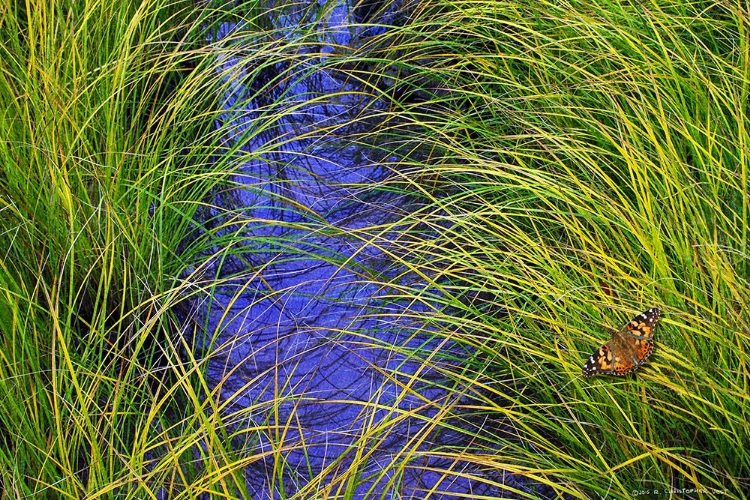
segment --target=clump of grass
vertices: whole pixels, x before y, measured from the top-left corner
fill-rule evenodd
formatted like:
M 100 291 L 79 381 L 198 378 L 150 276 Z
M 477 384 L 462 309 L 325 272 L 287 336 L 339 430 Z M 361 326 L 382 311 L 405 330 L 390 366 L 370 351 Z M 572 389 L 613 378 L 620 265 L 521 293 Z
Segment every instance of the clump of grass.
M 175 471 L 145 468 L 155 451 L 176 443 L 182 430 L 173 426 L 195 405 L 201 405 L 189 381 L 197 365 L 183 362 L 174 313 L 182 299 L 173 279 L 188 265 L 174 253 L 189 230 L 192 207 L 184 202 L 210 189 L 211 179 L 197 175 L 201 167 L 184 159 L 184 137 L 207 131 L 206 121 L 187 115 L 187 102 L 175 107 L 167 89 L 180 79 L 183 66 L 199 64 L 202 56 L 180 46 L 187 28 L 169 16 L 190 16 L 189 4 L 144 3 L 114 6 L 99 2 L 64 5 L 54 3 L 6 6 L 1 28 L 3 68 L 0 91 L 4 111 L 2 120 L 0 206 L 2 212 L 0 336 L 0 383 L 4 387 L 0 415 L 0 482 L 6 495 L 15 497 L 48 496 L 75 498 L 125 492 L 154 492 L 174 479 Z M 177 453 L 172 457 L 178 467 L 182 459 Z
M 423 244 L 423 271 L 438 281 L 454 282 L 457 296 L 472 290 L 490 291 L 499 314 L 488 317 L 480 307 L 468 309 L 478 319 L 462 325 L 483 353 L 474 363 L 475 371 L 495 378 L 486 405 L 504 415 L 526 445 L 515 447 L 515 454 L 493 463 L 500 468 L 522 465 L 561 489 L 570 484 L 581 494 L 628 496 L 637 491 L 743 498 L 748 475 L 747 410 L 747 223 L 748 165 L 743 152 L 747 141 L 746 12 L 726 6 L 689 4 L 632 5 L 609 2 L 556 4 L 544 2 L 536 5 L 478 3 L 445 5 L 417 14 L 436 54 L 429 69 L 442 76 L 443 102 L 456 103 L 442 116 L 413 114 L 413 122 L 429 132 L 413 139 L 424 150 L 439 151 L 417 175 L 444 179 L 444 189 L 435 191 L 433 218 L 449 221 L 438 240 Z M 657 331 L 657 353 L 644 369 L 624 379 L 581 379 L 580 367 L 590 353 L 637 312 L 653 306 L 664 308 L 664 318 Z

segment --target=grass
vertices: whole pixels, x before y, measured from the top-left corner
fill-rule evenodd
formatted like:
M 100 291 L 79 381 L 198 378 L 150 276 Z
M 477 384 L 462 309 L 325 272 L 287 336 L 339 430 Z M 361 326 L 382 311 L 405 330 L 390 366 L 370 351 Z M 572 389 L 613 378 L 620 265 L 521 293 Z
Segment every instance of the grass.
M 321 36 L 316 27 L 298 39 L 282 38 L 262 11 L 197 10 L 189 3 L 152 1 L 115 8 L 94 0 L 85 3 L 9 4 L 2 8 L 0 95 L 3 104 L 0 185 L 0 479 L 4 496 L 168 498 L 240 497 L 246 487 L 244 470 L 262 463 L 288 498 L 352 498 L 377 448 L 404 418 L 423 418 L 420 409 L 395 411 L 392 423 L 373 421 L 349 450 L 356 467 L 335 464 L 289 485 L 288 447 L 306 446 L 291 439 L 296 423 L 268 421 L 246 432 L 231 426 L 263 406 L 228 413 L 205 378 L 206 358 L 185 339 L 211 334 L 186 320 L 192 308 L 221 287 L 250 277 L 254 270 L 209 280 L 213 263 L 243 255 L 242 215 L 211 201 L 237 190 L 237 157 L 251 158 L 284 146 L 284 136 L 253 154 L 227 148 L 214 128 L 222 90 L 218 55 L 239 55 L 259 74 L 273 62 L 285 62 L 289 72 L 328 71 L 360 82 L 366 93 L 389 96 L 388 107 L 370 107 L 357 117 L 363 132 L 334 140 L 382 149 L 392 174 L 377 186 L 350 186 L 419 198 L 394 222 L 340 235 L 378 247 L 398 264 L 399 277 L 365 269 L 368 279 L 389 288 L 391 300 L 422 302 L 428 310 L 413 319 L 434 327 L 436 338 L 464 346 L 466 357 L 430 348 L 394 347 L 440 373 L 449 397 L 422 405 L 436 411 L 431 426 L 457 439 L 429 446 L 431 434 L 417 433 L 380 474 L 398 492 L 410 468 L 441 462 L 436 474 L 449 478 L 472 474 L 480 486 L 496 483 L 509 474 L 532 479 L 570 497 L 746 498 L 750 475 L 748 261 L 748 93 L 750 82 L 747 8 L 726 2 L 429 2 L 411 7 L 401 26 L 336 51 L 324 61 L 301 49 Z M 651 306 L 663 308 L 654 354 L 643 368 L 625 378 L 581 378 L 580 368 L 591 352 L 634 315 Z M 254 52 L 229 42 L 201 43 L 208 21 L 240 20 L 258 31 Z M 279 115 L 297 109 L 283 95 L 264 109 L 254 134 L 272 129 Z M 245 453 L 230 443 L 257 439 L 256 431 L 276 445 L 262 454 Z M 419 396 L 420 376 L 403 372 L 402 397 Z M 339 235 L 341 229 L 322 220 L 311 229 Z M 363 345 L 378 345 L 378 334 L 358 331 Z M 332 138 L 333 128 L 310 132 L 310 139 Z M 283 85 L 289 75 L 281 74 L 258 93 Z M 384 404 L 373 397 L 368 412 Z

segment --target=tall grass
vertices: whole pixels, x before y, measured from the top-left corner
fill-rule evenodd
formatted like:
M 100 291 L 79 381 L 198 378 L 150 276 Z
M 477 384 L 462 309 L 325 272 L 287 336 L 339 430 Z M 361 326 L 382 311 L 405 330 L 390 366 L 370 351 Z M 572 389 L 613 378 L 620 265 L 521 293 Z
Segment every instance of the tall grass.
M 444 95 L 458 105 L 440 117 L 415 117 L 430 132 L 414 141 L 431 141 L 445 153 L 425 168 L 446 181 L 448 195 L 434 200 L 452 225 L 442 233 L 451 246 L 436 251 L 434 241 L 425 246 L 425 274 L 459 280 L 456 295 L 470 289 L 490 291 L 503 314 L 491 319 L 476 309 L 475 335 L 482 339 L 489 365 L 477 360 L 476 372 L 492 373 L 496 385 L 486 403 L 516 425 L 526 445 L 504 460 L 553 482 L 574 485 L 586 494 L 617 497 L 666 495 L 704 497 L 745 495 L 749 474 L 747 448 L 748 247 L 747 82 L 747 11 L 736 6 L 711 4 L 545 3 L 535 5 L 466 3 L 419 13 L 436 56 L 432 61 L 442 71 Z M 580 378 L 581 362 L 630 317 L 652 305 L 664 308 L 665 316 L 657 331 L 657 353 L 645 369 L 622 380 Z
M 176 470 L 144 469 L 148 457 L 180 437 L 182 429 L 174 427 L 174 415 L 183 415 L 183 405 L 201 404 L 187 381 L 193 368 L 181 364 L 174 309 L 178 301 L 174 279 L 187 265 L 174 253 L 189 229 L 191 207 L 178 201 L 197 197 L 213 181 L 196 175 L 197 167 L 184 159 L 185 136 L 200 136 L 206 122 L 187 115 L 188 98 L 175 108 L 166 92 L 183 67 L 201 59 L 180 45 L 186 30 L 181 25 L 191 11 L 184 6 L 156 3 L 131 4 L 37 2 L 5 4 L 2 25 L 2 70 L 0 97 L 3 101 L 1 206 L 2 217 L 2 362 L 0 366 L 2 389 L 0 480 L 8 497 L 72 498 L 151 493 L 168 483 Z
M 221 56 L 240 55 L 251 69 L 285 57 L 292 71 L 333 70 L 361 82 L 366 92 L 389 99 L 389 108 L 368 108 L 357 118 L 368 125 L 360 136 L 338 139 L 383 149 L 393 175 L 372 188 L 422 199 L 396 221 L 347 235 L 380 247 L 407 269 L 399 280 L 367 275 L 391 291 L 393 300 L 421 301 L 435 312 L 414 318 L 438 328 L 438 335 L 465 347 L 466 356 L 393 346 L 442 374 L 454 397 L 430 403 L 438 410 L 430 424 L 459 438 L 424 449 L 428 433 L 415 436 L 381 473 L 398 492 L 406 467 L 436 459 L 472 464 L 471 470 L 447 466 L 433 472 L 448 479 L 471 473 L 484 486 L 505 482 L 509 495 L 533 497 L 547 491 L 578 497 L 746 498 L 750 473 L 748 413 L 748 87 L 748 6 L 711 2 L 427 2 L 410 6 L 397 27 L 318 59 L 272 31 L 262 10 L 195 9 L 190 3 L 148 2 L 124 6 L 92 2 L 5 5 L 0 27 L 2 124 L 0 191 L 0 386 L 0 480 L 6 497 L 242 497 L 245 467 L 263 462 L 288 498 L 351 498 L 371 460 L 370 452 L 398 421 L 421 413 L 394 413 L 393 423 L 373 421 L 350 451 L 354 468 L 334 464 L 297 485 L 284 484 L 286 434 L 294 430 L 293 421 L 235 434 L 231 425 L 257 408 L 231 413 L 205 380 L 203 352 L 192 347 L 191 336 L 211 336 L 188 313 L 218 286 L 248 274 L 210 280 L 216 262 L 239 253 L 243 240 L 238 214 L 210 203 L 218 191 L 239 189 L 236 154 L 259 155 L 227 148 L 212 126 L 220 115 Z M 653 305 L 663 308 L 663 318 L 656 331 L 656 353 L 631 377 L 582 379 L 579 369 L 590 354 L 631 316 Z M 204 41 L 209 21 L 238 20 L 258 28 L 254 49 Z M 232 445 L 258 430 L 277 445 L 256 456 Z M 255 128 L 262 131 L 295 107 L 271 102 Z M 523 490 L 507 479 L 511 475 L 546 484 L 549 490 Z M 411 373 L 402 390 L 408 395 L 420 377 Z M 367 411 L 383 407 L 374 396 Z M 379 343 L 376 333 L 362 343 Z

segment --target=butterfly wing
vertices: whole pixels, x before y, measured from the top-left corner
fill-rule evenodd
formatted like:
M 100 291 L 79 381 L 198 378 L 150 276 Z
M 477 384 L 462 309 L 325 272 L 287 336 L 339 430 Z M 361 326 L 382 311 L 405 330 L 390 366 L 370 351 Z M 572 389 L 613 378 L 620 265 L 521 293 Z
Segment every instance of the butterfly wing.
M 601 346 L 594 354 L 593 353 L 583 367 L 582 375 L 587 377 L 596 374 L 613 374 L 614 358 L 613 348 L 610 341 Z
M 653 338 L 655 326 L 659 319 L 661 311 L 657 308 L 651 308 L 635 317 L 624 327 L 613 335 L 612 339 L 599 348 L 589 359 L 584 366 L 582 372 L 583 376 L 590 376 L 596 374 L 608 374 L 621 376 L 631 372 L 639 367 L 653 353 Z

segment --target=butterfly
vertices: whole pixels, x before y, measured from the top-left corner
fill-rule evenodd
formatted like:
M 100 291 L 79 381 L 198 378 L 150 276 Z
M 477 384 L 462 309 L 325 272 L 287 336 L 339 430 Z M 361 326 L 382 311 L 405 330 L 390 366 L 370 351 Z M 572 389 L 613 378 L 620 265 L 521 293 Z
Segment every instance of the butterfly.
M 643 364 L 653 351 L 654 344 L 653 340 L 654 328 L 659 319 L 661 312 L 659 308 L 650 308 L 634 318 L 620 330 L 612 335 L 611 339 L 598 349 L 583 366 L 582 375 L 586 377 L 599 374 L 623 376 L 633 371 Z

